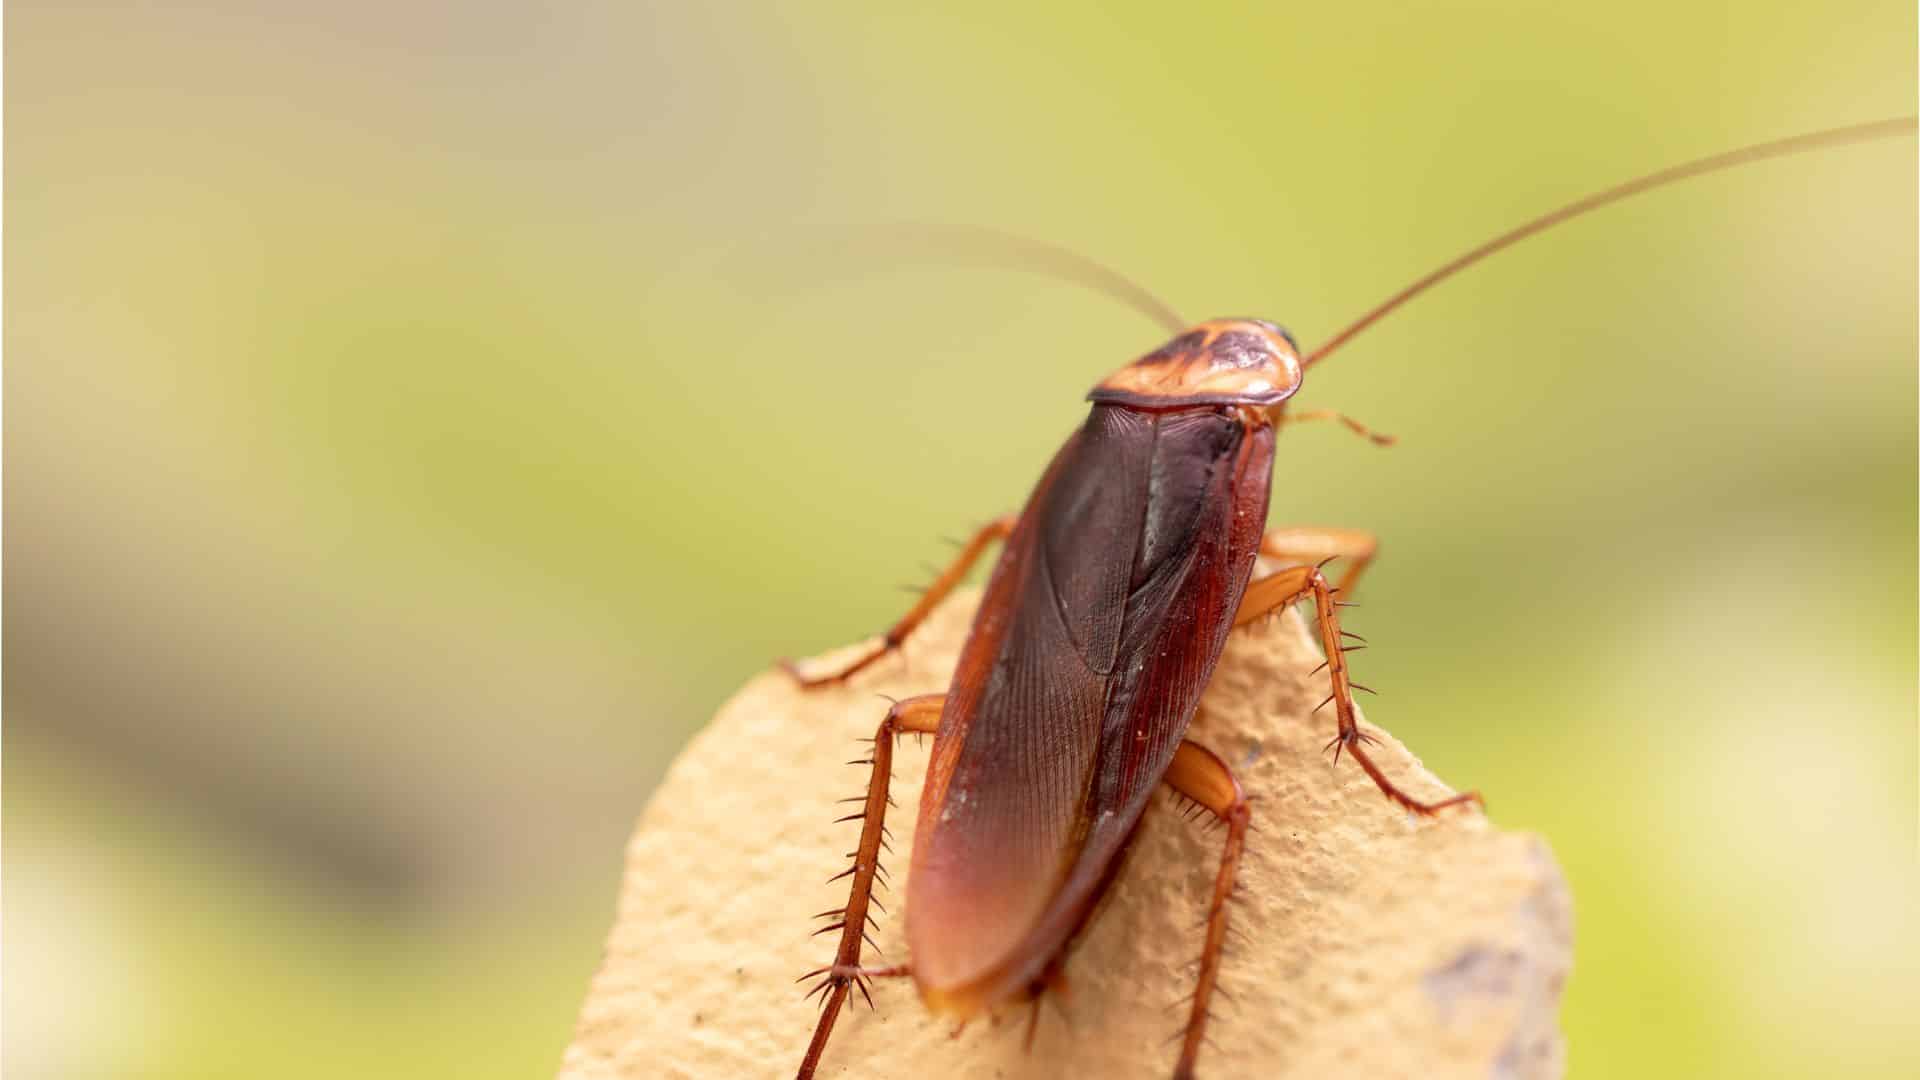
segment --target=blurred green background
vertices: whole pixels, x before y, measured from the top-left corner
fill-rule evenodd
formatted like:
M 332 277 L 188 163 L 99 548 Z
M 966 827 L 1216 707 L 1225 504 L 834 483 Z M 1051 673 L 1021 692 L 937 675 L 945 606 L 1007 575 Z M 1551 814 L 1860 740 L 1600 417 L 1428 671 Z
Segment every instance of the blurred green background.
M 731 690 L 766 664 L 878 630 L 948 535 L 1017 505 L 1096 380 L 1163 336 L 1139 316 L 1061 283 L 840 244 L 845 227 L 904 221 L 979 223 L 1068 245 L 1136 276 L 1192 316 L 1266 315 L 1312 343 L 1416 273 L 1526 215 L 1625 175 L 1745 142 L 1912 111 L 1916 90 L 1913 3 L 1813 4 L 994 5 L 943 16 L 880 5 L 116 3 L 13 2 L 6 27 L 5 1074 L 10 1077 L 541 1076 L 554 1069 L 609 918 L 624 834 L 674 752 Z M 1370 710 L 1449 779 L 1487 791 L 1497 821 L 1546 834 L 1575 883 L 1580 951 L 1564 1010 L 1575 1076 L 1912 1076 L 1920 1069 L 1916 750 L 1915 144 L 1901 139 L 1694 182 L 1536 240 L 1419 301 L 1315 372 L 1300 402 L 1343 409 L 1404 439 L 1386 452 L 1323 425 L 1284 438 L 1273 519 L 1376 528 L 1385 546 L 1353 625 L 1375 642 L 1360 671 L 1387 695 Z

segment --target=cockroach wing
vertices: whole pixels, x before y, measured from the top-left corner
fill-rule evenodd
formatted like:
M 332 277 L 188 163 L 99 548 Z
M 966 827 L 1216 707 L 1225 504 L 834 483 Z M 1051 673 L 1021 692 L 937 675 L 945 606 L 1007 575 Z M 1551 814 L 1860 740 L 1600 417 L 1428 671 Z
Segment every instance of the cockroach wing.
M 1057 454 L 1010 536 L 957 667 L 934 746 L 912 859 L 907 928 L 915 978 L 930 1006 L 964 1016 L 1024 991 L 1042 975 L 1084 921 L 1183 735 L 1229 631 L 1264 525 L 1272 455 L 1272 429 L 1211 408 L 1154 412 L 1097 404 L 1085 424 Z

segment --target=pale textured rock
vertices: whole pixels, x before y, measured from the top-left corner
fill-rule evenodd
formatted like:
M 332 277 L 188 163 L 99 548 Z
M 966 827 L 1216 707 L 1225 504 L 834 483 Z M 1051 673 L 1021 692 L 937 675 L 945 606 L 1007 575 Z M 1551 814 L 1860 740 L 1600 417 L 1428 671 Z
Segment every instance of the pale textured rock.
M 1190 734 L 1234 766 L 1256 812 L 1234 920 L 1247 938 L 1229 953 L 1202 1070 L 1206 1077 L 1558 1077 L 1564 1055 L 1555 1015 L 1571 955 L 1571 904 L 1560 872 L 1540 838 L 1496 831 L 1474 810 L 1416 821 L 1386 802 L 1358 768 L 1323 755 L 1332 720 L 1309 713 L 1326 694 L 1319 654 L 1292 615 L 1232 637 Z M 830 824 L 843 810 L 833 800 L 865 791 L 866 769 L 849 765 L 886 711 L 880 696 L 942 691 L 978 597 L 971 590 L 944 605 L 908 643 L 909 660 L 888 659 L 844 687 L 800 693 L 777 671 L 758 676 L 730 701 L 673 765 L 631 839 L 616 920 L 560 1071 L 564 1079 L 792 1076 L 817 1014 L 793 979 L 832 957 L 833 937 L 809 937 L 809 915 L 845 902 L 845 881 L 827 885 L 857 841 L 858 822 Z M 1166 1077 L 1201 939 L 1198 926 L 1219 858 L 1220 834 L 1182 820 L 1163 798 L 1152 805 L 1109 903 L 1070 957 L 1068 1020 L 1049 1004 L 1030 1053 L 1023 1050 L 1025 1007 L 950 1039 L 949 1025 L 926 1014 L 905 979 L 876 984 L 877 1011 L 850 1004 L 822 1064 L 822 1077 Z M 906 739 L 896 759 L 893 868 L 903 879 L 927 753 Z M 1396 741 L 1383 735 L 1376 759 L 1418 797 L 1446 792 Z M 903 957 L 899 879 L 878 939 L 886 963 Z

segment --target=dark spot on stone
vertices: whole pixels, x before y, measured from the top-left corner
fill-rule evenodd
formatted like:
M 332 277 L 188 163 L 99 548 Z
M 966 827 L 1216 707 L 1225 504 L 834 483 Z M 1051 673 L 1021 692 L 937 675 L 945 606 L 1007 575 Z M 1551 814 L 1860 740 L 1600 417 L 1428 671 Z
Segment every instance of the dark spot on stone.
M 1504 996 L 1512 993 L 1525 958 L 1515 951 L 1491 949 L 1475 945 L 1468 947 L 1448 963 L 1429 972 L 1422 978 L 1422 985 L 1427 994 L 1445 1013 L 1463 996 Z

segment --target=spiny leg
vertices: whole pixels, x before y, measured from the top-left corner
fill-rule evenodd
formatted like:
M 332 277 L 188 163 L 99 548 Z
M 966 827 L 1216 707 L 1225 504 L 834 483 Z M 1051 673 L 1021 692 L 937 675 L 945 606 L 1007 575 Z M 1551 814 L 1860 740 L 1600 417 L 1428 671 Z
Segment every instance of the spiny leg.
M 954 560 L 929 586 L 915 605 L 883 635 L 881 642 L 837 671 L 809 677 L 790 661 L 782 659 L 779 664 L 805 689 L 842 681 L 891 652 L 897 650 L 907 637 L 959 583 L 991 542 L 1004 539 L 1011 531 L 1016 519 L 1014 515 L 1006 515 L 984 525 L 966 542 Z
M 1378 553 L 1378 536 L 1370 531 L 1335 527 L 1276 527 L 1263 534 L 1259 553 L 1267 557 L 1294 562 L 1324 564 L 1327 559 L 1343 559 L 1343 570 L 1335 591 L 1350 597 L 1362 573 Z
M 908 968 L 865 970 L 858 965 L 870 918 L 869 910 L 884 837 L 895 736 L 904 733 L 935 733 L 945 694 L 929 694 L 903 699 L 892 706 L 878 728 L 872 744 L 871 772 L 862 810 L 840 820 L 862 820 L 861 836 L 852 868 L 841 876 L 852 876 L 849 902 L 838 914 L 839 920 L 815 933 L 841 930 L 840 942 L 832 964 L 802 977 L 821 976 L 821 982 L 808 994 L 824 993 L 822 1012 L 797 1076 L 802 1080 L 813 1076 L 831 1031 L 851 987 L 857 987 L 871 1005 L 866 983 L 867 976 L 905 974 Z
M 1449 806 L 1483 801 L 1477 792 L 1465 792 L 1431 803 L 1419 801 L 1398 788 L 1369 757 L 1364 747 L 1375 740 L 1359 730 L 1352 693 L 1356 685 L 1351 680 L 1337 614 L 1335 591 L 1316 567 L 1294 567 L 1251 582 L 1245 592 L 1234 625 L 1243 626 L 1310 595 L 1316 607 L 1316 624 L 1323 648 L 1332 691 L 1326 702 L 1335 706 L 1339 732 L 1328 747 L 1334 750 L 1336 763 L 1342 751 L 1348 752 L 1388 798 L 1415 813 L 1430 814 Z
M 1206 934 L 1196 986 L 1182 1045 L 1181 1055 L 1174 1073 L 1175 1080 L 1192 1080 L 1211 1001 L 1216 988 L 1228 921 L 1228 907 L 1250 819 L 1250 809 L 1232 772 L 1216 755 L 1188 739 L 1180 744 L 1165 779 L 1172 789 L 1213 813 L 1228 826 L 1225 846 L 1208 911 Z
M 804 982 L 817 978 L 821 980 L 806 996 L 810 998 L 824 989 L 835 980 L 845 980 L 861 990 L 866 997 L 867 985 L 873 979 L 911 976 L 913 970 L 908 962 L 878 967 L 843 966 L 835 963 L 811 970 L 798 977 L 794 982 Z M 841 914 L 837 909 L 823 913 L 817 918 Z M 827 929 L 839 929 L 836 925 Z M 868 997 L 870 1008 L 872 1000 Z

